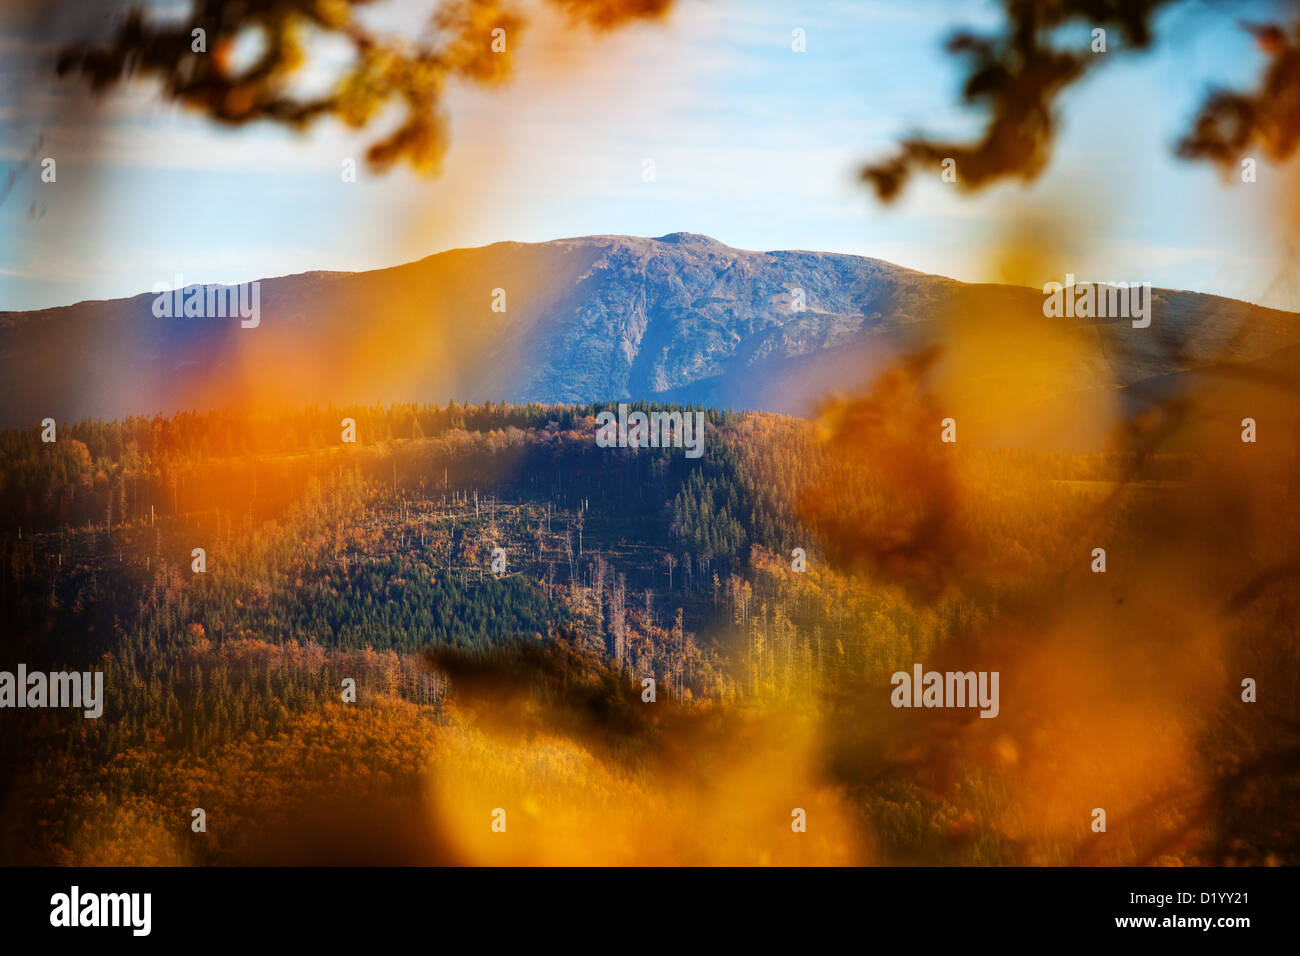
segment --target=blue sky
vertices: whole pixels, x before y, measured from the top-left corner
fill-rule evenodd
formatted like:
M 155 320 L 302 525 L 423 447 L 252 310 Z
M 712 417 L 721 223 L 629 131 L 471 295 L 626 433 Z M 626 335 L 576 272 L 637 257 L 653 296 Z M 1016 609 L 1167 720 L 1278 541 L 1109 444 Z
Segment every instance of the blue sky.
M 453 141 L 440 178 L 424 180 L 403 170 L 342 182 L 342 159 L 361 156 L 374 134 L 358 136 L 327 122 L 300 136 L 266 125 L 227 131 L 163 101 L 148 81 L 132 84 L 94 106 L 83 93 L 42 73 L 42 58 L 59 38 L 49 27 L 102 31 L 102 11 L 124 5 L 115 0 L 80 6 L 83 18 L 42 15 L 33 0 L 13 0 L 0 11 L 0 160 L 18 179 L 0 209 L 0 311 L 138 294 L 172 280 L 234 282 L 316 269 L 357 270 L 391 266 L 449 248 L 602 233 L 650 235 L 692 230 L 747 249 L 812 249 L 869 255 L 965 280 L 1040 283 L 1072 271 L 1082 279 L 1146 281 L 1300 309 L 1300 291 L 1282 259 L 1273 213 L 1288 170 L 1261 164 L 1258 184 L 1225 184 L 1214 170 L 1174 159 L 1171 147 L 1207 91 L 1216 84 L 1252 89 L 1265 62 L 1236 18 L 1276 15 L 1272 2 L 1185 3 L 1159 21 L 1167 42 L 1154 54 L 1126 53 L 1112 34 L 1106 64 L 1064 99 L 1064 129 L 1048 171 L 1034 185 L 1004 184 L 972 197 L 934 179 L 915 183 L 896 206 L 880 206 L 854 176 L 863 161 L 888 154 L 899 137 L 920 130 L 951 137 L 975 132 L 980 118 L 958 104 L 959 64 L 942 52 L 943 41 L 956 26 L 990 27 L 999 21 L 995 3 L 919 0 L 815 3 L 680 0 L 667 23 L 637 25 L 600 39 L 544 11 L 517 40 L 515 81 L 504 89 L 453 88 L 448 103 Z M 373 16 L 393 29 L 410 30 L 433 0 L 381 1 Z M 1050 234 L 1031 269 L 1006 260 L 1007 235 Z M 327 83 L 332 60 L 328 46 L 316 51 L 302 82 Z M 41 184 L 34 154 L 57 158 L 58 182 Z M 794 28 L 807 31 L 807 53 L 790 50 Z M 655 160 L 656 182 L 642 182 L 643 160 Z M 182 15 L 187 3 L 168 0 L 161 12 Z

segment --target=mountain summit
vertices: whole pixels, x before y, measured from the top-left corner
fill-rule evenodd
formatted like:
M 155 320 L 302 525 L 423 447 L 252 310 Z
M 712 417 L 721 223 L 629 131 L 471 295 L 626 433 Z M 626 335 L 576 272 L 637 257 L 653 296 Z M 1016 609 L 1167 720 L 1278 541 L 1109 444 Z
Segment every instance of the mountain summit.
M 659 237 L 655 237 L 654 241 L 672 245 L 703 245 L 727 248 L 717 240 L 705 235 L 686 232 L 676 232 Z
M 937 337 L 935 323 L 1011 322 L 1072 337 L 1067 361 L 1043 374 L 1058 391 L 1121 386 L 1223 359 L 1255 361 L 1297 342 L 1296 316 L 1212 296 L 1156 289 L 1152 328 L 1136 330 L 1125 320 L 1045 319 L 1041 290 L 997 285 L 970 285 L 859 256 L 803 251 L 744 251 L 699 234 L 680 232 L 659 237 L 593 236 L 530 244 L 510 242 L 444 252 L 407 265 L 364 273 L 309 273 L 260 281 L 260 324 L 242 329 L 238 319 L 157 317 L 150 294 L 39 311 L 0 313 L 0 362 L 6 382 L 3 425 L 29 425 L 45 418 L 107 417 L 264 403 L 294 404 L 456 400 L 573 403 L 609 400 L 683 401 L 807 414 L 830 391 L 857 389 L 891 356 Z M 996 384 L 1016 368 L 1014 349 L 980 354 L 972 372 Z

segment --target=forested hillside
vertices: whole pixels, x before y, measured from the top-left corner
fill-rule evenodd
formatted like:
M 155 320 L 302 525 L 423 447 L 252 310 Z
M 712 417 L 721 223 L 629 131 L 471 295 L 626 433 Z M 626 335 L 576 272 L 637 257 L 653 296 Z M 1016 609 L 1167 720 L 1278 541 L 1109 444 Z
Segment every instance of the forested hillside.
M 63 425 L 51 444 L 35 429 L 0 434 L 4 659 L 36 670 L 104 670 L 107 704 L 99 721 L 60 710 L 22 711 L 24 732 L 2 740 L 5 862 L 192 863 L 304 860 L 327 831 L 336 858 L 412 863 L 491 858 L 500 848 L 459 840 L 447 821 L 476 806 L 484 786 L 553 823 L 527 852 L 589 863 L 620 855 L 575 834 L 636 800 L 690 830 L 680 814 L 715 814 L 733 790 L 780 814 L 815 801 L 838 828 L 795 848 L 761 839 L 743 852 L 805 862 L 865 859 L 1002 862 L 1067 860 L 1087 817 L 1048 827 L 1049 839 L 1025 843 L 1014 786 L 996 774 L 1031 752 L 1007 721 L 972 748 L 972 766 L 938 768 L 932 740 L 900 726 L 887 706 L 889 673 L 987 643 L 991 622 L 1008 638 L 1041 610 L 1049 587 L 1133 601 L 1134 590 L 1090 576 L 1079 539 L 1140 542 L 1158 536 L 1151 505 L 1193 485 L 1206 466 L 1197 456 L 961 450 L 906 475 L 891 474 L 811 422 L 756 413 L 707 412 L 706 455 L 693 461 L 679 449 L 605 449 L 594 442 L 596 406 L 451 405 L 313 409 L 259 420 L 218 413 Z M 683 836 L 686 859 L 727 860 L 727 843 Z M 1167 725 L 1161 745 L 1188 753 L 1206 742 L 1186 727 Z M 1021 634 L 994 656 L 1034 659 Z M 624 833 L 629 852 L 649 853 L 650 832 Z M 923 723 L 950 743 L 973 729 Z M 214 821 L 208 833 L 189 828 L 195 806 Z M 356 421 L 356 443 L 341 441 L 343 419 Z M 1129 859 L 1141 849 L 1127 843 L 1107 858 Z M 642 700 L 647 677 L 657 685 L 654 704 Z M 908 462 L 885 447 L 880 461 Z

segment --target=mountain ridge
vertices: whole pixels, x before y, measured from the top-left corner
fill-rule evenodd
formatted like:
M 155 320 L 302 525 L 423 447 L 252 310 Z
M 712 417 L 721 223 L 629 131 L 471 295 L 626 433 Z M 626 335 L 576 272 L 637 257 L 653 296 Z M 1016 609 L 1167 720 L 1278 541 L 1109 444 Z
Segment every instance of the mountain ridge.
M 1154 328 L 1130 331 L 1127 321 L 1046 319 L 1040 289 L 958 281 L 863 256 L 807 250 L 741 251 L 698 233 L 676 232 L 657 237 L 597 235 L 530 243 L 508 241 L 441 252 L 408 263 L 362 272 L 313 271 L 258 280 L 261 312 L 258 328 L 241 329 L 236 319 L 155 317 L 150 293 L 23 312 L 0 312 L 0 366 L 8 381 L 3 426 L 31 424 L 45 417 L 112 417 L 242 405 L 444 400 L 573 403 L 616 400 L 680 401 L 808 415 L 829 392 L 855 390 L 895 357 L 928 341 L 959 341 L 974 328 L 1010 323 L 1029 334 L 1051 329 L 1071 340 L 1068 360 L 1050 371 L 1056 391 L 1125 385 L 1221 361 L 1255 361 L 1298 342 L 1296 315 L 1221 297 L 1176 290 L 1153 289 Z M 1014 334 L 1007 354 L 989 355 L 978 376 L 1015 375 Z

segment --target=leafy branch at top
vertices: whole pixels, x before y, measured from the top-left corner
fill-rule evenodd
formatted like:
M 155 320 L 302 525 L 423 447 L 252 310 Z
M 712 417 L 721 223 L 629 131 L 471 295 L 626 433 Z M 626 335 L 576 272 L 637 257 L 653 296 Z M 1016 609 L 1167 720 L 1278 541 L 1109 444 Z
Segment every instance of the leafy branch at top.
M 972 143 L 915 136 L 902 142 L 896 155 L 864 166 L 860 175 L 884 202 L 895 200 L 917 169 L 932 169 L 950 157 L 961 171 L 958 186 L 972 192 L 1004 179 L 1034 180 L 1048 164 L 1057 129 L 1056 103 L 1063 92 L 1107 60 L 1089 46 L 1059 44 L 1053 37 L 1063 28 L 1083 24 L 1117 32 L 1128 49 L 1147 50 L 1154 44 L 1154 14 L 1178 0 L 1005 0 L 1006 22 L 1002 32 L 988 37 L 960 30 L 948 41 L 948 52 L 969 58 L 970 66 L 961 94 L 964 103 L 987 107 L 989 116 L 982 135 Z M 1244 151 L 1256 144 L 1273 160 L 1284 160 L 1294 152 L 1300 139 L 1300 25 L 1290 37 L 1280 26 L 1243 23 L 1272 61 L 1260 89 L 1253 93 L 1215 92 L 1208 97 L 1190 131 L 1179 144 L 1178 155 L 1189 159 L 1209 159 L 1224 169 L 1235 166 Z
M 324 116 L 333 116 L 354 129 L 365 128 L 387 105 L 400 103 L 405 113 L 398 127 L 369 146 L 366 157 L 373 169 L 384 170 L 401 160 L 422 173 L 436 173 L 448 145 L 447 122 L 441 105 L 448 81 L 458 78 L 489 86 L 506 81 L 511 72 L 511 46 L 525 25 L 525 18 L 501 0 L 431 0 L 430 40 L 380 36 L 357 17 L 358 10 L 373 0 L 195 0 L 190 17 L 154 23 L 139 7 L 132 8 L 106 47 L 81 44 L 64 48 L 57 59 L 57 73 L 81 77 L 99 93 L 134 77 L 157 78 L 166 97 L 198 110 L 217 122 L 235 126 L 266 119 L 301 130 Z M 306 60 L 307 37 L 313 31 L 345 38 L 353 54 L 327 94 L 303 97 L 292 90 L 293 81 Z M 665 14 L 672 0 L 551 0 L 575 21 L 603 31 Z M 241 67 L 234 62 L 235 44 L 251 30 L 263 41 L 253 61 Z

